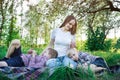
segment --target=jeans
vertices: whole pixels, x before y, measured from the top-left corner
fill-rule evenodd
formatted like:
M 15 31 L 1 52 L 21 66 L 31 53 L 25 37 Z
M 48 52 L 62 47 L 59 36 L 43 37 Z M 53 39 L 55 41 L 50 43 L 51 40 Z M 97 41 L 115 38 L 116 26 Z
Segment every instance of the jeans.
M 106 62 L 103 58 L 98 58 L 93 62 L 90 64 L 94 64 L 99 67 L 103 67 L 106 68 L 110 73 L 110 70 Z
M 60 67 L 61 66 L 67 66 L 74 69 L 77 67 L 77 63 L 68 57 L 67 56 L 63 56 L 61 57 L 50 59 L 46 62 L 46 66 L 49 68 L 50 72 L 50 74 L 52 74 L 56 68 Z
M 49 59 L 46 63 L 46 65 L 49 69 L 50 76 L 55 70 L 55 69 L 61 66 L 62 66 L 62 62 L 58 59 L 60 58 L 52 58 L 54 59 Z
M 63 65 L 66 66 L 67 66 L 73 69 L 76 69 L 77 65 L 77 62 L 73 61 L 73 60 L 66 56 L 65 56 L 63 60 Z

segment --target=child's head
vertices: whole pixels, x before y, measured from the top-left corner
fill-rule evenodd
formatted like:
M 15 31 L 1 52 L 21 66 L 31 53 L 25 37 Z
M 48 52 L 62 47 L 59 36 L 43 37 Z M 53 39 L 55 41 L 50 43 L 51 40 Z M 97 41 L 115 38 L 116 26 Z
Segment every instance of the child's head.
M 78 52 L 76 48 L 72 48 L 67 51 L 67 56 L 75 61 L 78 61 Z
M 57 58 L 58 54 L 59 53 L 55 50 L 51 48 L 48 48 L 45 53 L 45 55 L 46 55 L 50 58 Z
M 16 39 L 14 39 L 13 41 L 12 39 L 11 45 L 14 46 L 16 47 L 14 48 L 19 48 L 20 46 L 20 40 Z

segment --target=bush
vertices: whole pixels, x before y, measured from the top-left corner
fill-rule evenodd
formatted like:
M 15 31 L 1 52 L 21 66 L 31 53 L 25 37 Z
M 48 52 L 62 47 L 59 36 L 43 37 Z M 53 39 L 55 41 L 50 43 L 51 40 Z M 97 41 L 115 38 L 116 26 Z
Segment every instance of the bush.
M 112 44 L 113 40 L 111 39 L 109 39 L 105 41 L 104 44 L 104 51 L 110 51 L 111 47 L 112 49 Z
M 83 40 L 79 41 L 77 39 L 76 44 L 76 46 L 78 50 L 85 50 L 85 45 L 86 41 L 81 41 Z
M 102 50 L 104 49 L 104 46 L 105 34 L 101 29 L 99 26 L 95 31 L 96 32 L 91 32 L 89 29 L 87 36 L 88 38 L 86 44 L 87 49 L 91 51 Z
M 115 46 L 115 50 L 116 52 L 119 48 L 120 50 L 120 38 L 119 38 L 116 43 Z

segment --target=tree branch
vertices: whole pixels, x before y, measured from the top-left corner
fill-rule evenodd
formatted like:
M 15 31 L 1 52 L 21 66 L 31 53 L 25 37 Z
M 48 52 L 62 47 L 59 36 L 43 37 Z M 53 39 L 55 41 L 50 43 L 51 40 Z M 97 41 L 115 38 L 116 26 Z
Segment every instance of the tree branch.
M 95 13 L 94 12 L 92 19 L 89 19 L 92 21 L 89 21 L 88 26 L 91 32 L 94 34 L 94 31 L 92 25 L 95 17 Z
M 99 9 L 93 11 L 89 11 L 86 13 L 94 13 L 99 12 L 104 10 L 108 10 L 120 12 L 120 9 L 118 7 L 114 7 L 112 2 L 111 1 L 107 1 L 108 4 Z M 105 7 L 108 6 L 110 7 Z M 120 2 L 120 1 L 119 0 L 119 2 Z
M 117 6 L 117 8 L 114 7 L 112 2 L 111 1 L 107 1 L 109 5 L 111 11 L 116 11 L 120 12 L 120 10 Z
M 116 2 L 120 3 L 120 1 L 112 0 L 115 2 Z
M 89 11 L 86 13 L 93 13 L 100 12 L 101 11 L 111 9 L 109 8 L 103 8 L 93 11 Z

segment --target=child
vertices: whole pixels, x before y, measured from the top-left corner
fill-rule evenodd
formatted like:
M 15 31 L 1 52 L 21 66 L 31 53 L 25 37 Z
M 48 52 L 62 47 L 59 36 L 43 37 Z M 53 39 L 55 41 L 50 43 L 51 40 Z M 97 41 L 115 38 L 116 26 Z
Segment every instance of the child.
M 0 62 L 0 67 L 6 66 L 19 67 L 23 67 L 23 66 L 35 68 L 40 68 L 45 67 L 46 61 L 51 58 L 56 58 L 58 54 L 57 55 L 57 51 L 51 48 L 48 48 L 46 52 L 45 53 L 41 55 L 37 55 L 35 50 L 31 50 L 31 54 L 22 54 L 21 52 L 20 41 L 16 39 L 15 41 L 14 39 L 11 43 L 10 48 L 9 46 L 8 52 L 5 58 L 3 58 Z M 17 53 L 18 51 L 19 53 L 20 54 Z
M 78 65 L 81 65 L 86 68 L 88 68 L 89 65 L 91 69 L 95 72 L 105 69 L 107 69 L 109 72 L 109 68 L 103 58 L 96 56 L 91 55 L 87 53 L 79 52 L 76 50 L 78 49 L 72 48 L 68 50 L 67 53 L 68 58 L 69 57 L 78 63 L 81 63 Z

